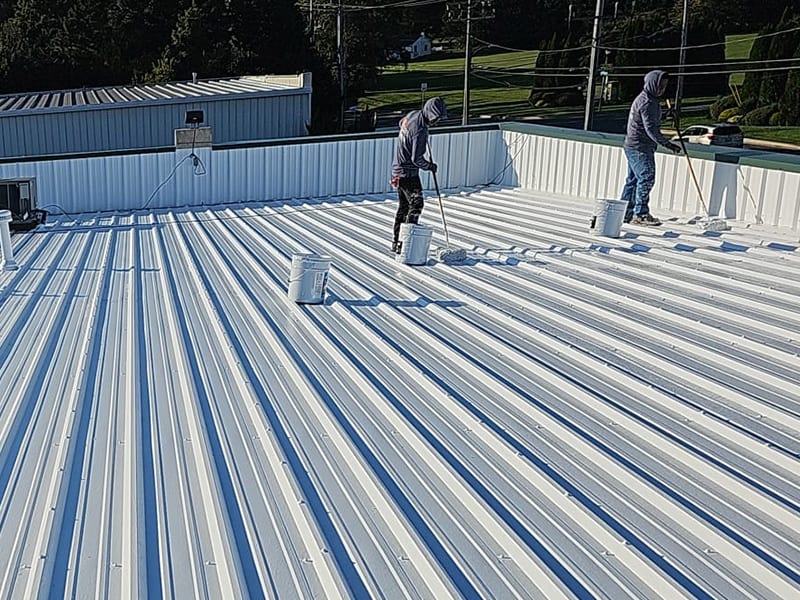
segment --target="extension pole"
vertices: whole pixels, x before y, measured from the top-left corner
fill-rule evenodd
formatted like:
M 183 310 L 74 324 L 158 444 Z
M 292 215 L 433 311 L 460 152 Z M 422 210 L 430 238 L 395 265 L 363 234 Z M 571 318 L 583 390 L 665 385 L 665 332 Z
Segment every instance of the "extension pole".
M 437 195 L 440 211 L 444 233 L 445 233 L 446 245 L 448 249 L 450 248 L 449 235 L 445 215 L 444 208 L 439 186 L 436 172 L 432 172 L 432 176 L 435 190 Z M 428 146 L 429 161 L 434 162 L 430 145 L 429 143 Z

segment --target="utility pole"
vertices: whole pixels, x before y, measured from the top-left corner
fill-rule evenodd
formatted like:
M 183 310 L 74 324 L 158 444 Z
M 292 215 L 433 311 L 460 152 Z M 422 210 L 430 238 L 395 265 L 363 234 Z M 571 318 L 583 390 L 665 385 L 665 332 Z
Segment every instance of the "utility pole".
M 595 87 L 595 79 L 597 67 L 597 59 L 598 49 L 604 6 L 604 0 L 597 0 L 596 10 L 594 20 L 593 32 L 591 48 L 590 63 L 588 77 L 588 83 L 586 93 L 586 102 L 584 120 L 584 130 L 591 130 L 593 125 L 594 109 Z
M 470 94 L 470 79 L 472 63 L 472 29 L 475 22 L 493 19 L 495 15 L 494 0 L 465 0 L 457 2 L 447 2 L 446 20 L 457 22 L 466 21 L 465 54 L 463 96 L 462 125 L 467 125 L 469 120 Z
M 683 7 L 683 12 L 681 36 L 681 43 L 679 59 L 679 72 L 678 76 L 674 110 L 679 116 L 680 114 L 683 93 L 684 79 L 684 67 L 686 59 L 686 50 L 688 34 L 688 0 L 684 0 Z
M 472 0 L 467 0 L 466 15 L 466 30 L 465 53 L 465 59 L 464 82 L 462 120 L 462 126 L 468 125 L 469 119 L 470 89 L 471 53 L 471 16 Z
M 344 129 L 344 120 L 346 97 L 345 50 L 343 40 L 344 17 L 343 4 L 343 0 L 339 0 L 337 10 L 337 63 L 338 67 L 340 104 L 339 117 L 339 130 L 341 133 Z
M 315 42 L 315 34 L 314 11 L 314 0 L 309 0 L 309 17 L 310 37 L 311 45 L 313 46 Z

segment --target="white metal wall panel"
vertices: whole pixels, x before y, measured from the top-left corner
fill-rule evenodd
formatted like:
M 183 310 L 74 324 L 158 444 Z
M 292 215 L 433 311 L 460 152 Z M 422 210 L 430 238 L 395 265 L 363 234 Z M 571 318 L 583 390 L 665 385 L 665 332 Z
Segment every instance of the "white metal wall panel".
M 0 164 L 1 178 L 36 177 L 40 206 L 56 204 L 68 212 L 130 210 L 144 207 L 149 197 L 164 182 L 149 207 L 194 206 L 237 201 L 331 196 L 390 192 L 390 167 L 395 145 L 395 138 L 362 136 L 344 140 L 316 140 L 295 144 L 217 150 L 199 149 L 207 174 L 196 176 L 190 161 L 177 165 L 187 154 L 178 152 Z M 556 195 L 592 199 L 619 196 L 628 167 L 621 147 L 508 131 L 474 130 L 437 133 L 430 138 L 435 161 L 440 165 L 439 182 L 442 188 L 471 187 L 493 181 Z M 695 158 L 691 161 L 712 214 L 797 230 L 800 210 L 800 174 L 791 171 Z M 704 213 L 684 157 L 659 152 L 656 156 L 658 178 L 650 200 L 653 209 L 696 215 Z M 434 188 L 430 175 L 421 173 L 425 189 Z
M 196 149 L 206 171 L 205 175 L 196 175 L 187 151 L 68 159 L 63 160 L 0 164 L 0 178 L 37 178 L 38 205 L 57 212 L 56 206 L 68 213 L 205 205 L 240 201 L 332 196 L 390 192 L 391 166 L 396 140 L 388 137 L 378 138 L 365 136 L 347 140 L 306 142 L 293 144 L 218 150 Z M 502 140 L 498 130 L 444 133 L 432 136 L 431 143 L 437 162 L 443 166 L 438 180 L 442 188 L 483 185 L 500 172 L 503 165 Z M 422 178 L 426 189 L 433 189 L 432 178 L 423 173 Z M 148 204 L 148 200 L 160 186 L 159 190 Z
M 502 182 L 506 185 L 522 187 L 540 192 L 584 198 L 591 201 L 601 197 L 618 198 L 626 178 L 627 166 L 622 146 L 599 144 L 504 130 L 503 139 L 514 164 L 506 172 Z M 705 201 L 712 215 L 798 230 L 800 226 L 800 172 L 771 168 L 694 157 L 691 161 Z M 693 182 L 686 156 L 657 152 L 656 157 L 657 174 L 656 185 L 651 194 L 651 208 L 695 215 L 705 214 Z
M 0 118 L 0 157 L 18 157 L 170 147 L 174 142 L 174 129 L 185 126 L 185 111 L 190 110 L 204 110 L 205 123 L 212 128 L 213 141 L 218 144 L 224 143 L 306 136 L 311 90 L 300 90 L 295 93 L 285 93 L 245 98 L 228 97 L 142 106 L 126 106 L 67 112 L 35 112 L 22 115 L 11 115 Z

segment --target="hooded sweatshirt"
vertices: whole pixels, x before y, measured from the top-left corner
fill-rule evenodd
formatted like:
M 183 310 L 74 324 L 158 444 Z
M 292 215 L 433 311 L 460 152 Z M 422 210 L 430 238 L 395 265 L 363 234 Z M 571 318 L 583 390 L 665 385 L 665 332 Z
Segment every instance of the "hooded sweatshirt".
M 392 177 L 407 178 L 417 176 L 420 169 L 431 170 L 433 164 L 424 157 L 428 138 L 428 126 L 433 122 L 447 117 L 445 102 L 439 96 L 428 100 L 424 105 L 421 111 L 413 111 L 407 114 L 400 122 L 400 131 L 397 142 L 395 157 L 392 164 Z
M 658 144 L 666 146 L 671 141 L 661 133 L 660 128 L 662 118 L 658 92 L 659 85 L 664 77 L 668 75 L 664 70 L 653 70 L 646 74 L 644 80 L 644 89 L 634 100 L 631 106 L 628 118 L 624 147 L 644 151 L 654 152 Z

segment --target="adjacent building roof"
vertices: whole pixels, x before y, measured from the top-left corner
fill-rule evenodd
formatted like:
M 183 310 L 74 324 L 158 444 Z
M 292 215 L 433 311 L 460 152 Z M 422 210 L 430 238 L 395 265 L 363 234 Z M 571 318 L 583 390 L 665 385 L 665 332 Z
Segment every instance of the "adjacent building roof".
M 792 598 L 800 594 L 800 310 L 800 256 L 792 240 L 757 226 L 714 235 L 677 220 L 659 228 L 626 227 L 622 239 L 595 238 L 588 232 L 590 205 L 514 189 L 487 188 L 454 193 L 445 200 L 452 242 L 470 251 L 465 264 L 407 267 L 387 252 L 395 202 L 380 195 L 126 214 L 54 217 L 43 231 L 13 237 L 21 270 L 0 274 L 0 590 L 7 596 L 156 597 L 551 598 Z M 287 299 L 290 257 L 301 250 L 325 253 L 334 259 L 325 305 L 298 306 Z M 437 223 L 432 205 L 422 218 Z
M 20 111 L 61 109 L 67 108 L 86 107 L 102 108 L 115 105 L 134 103 L 146 103 L 151 104 L 174 100 L 207 100 L 213 97 L 304 89 L 303 76 L 255 76 L 168 83 L 156 85 L 135 85 L 11 94 L 0 96 L 0 116 L 14 114 Z

